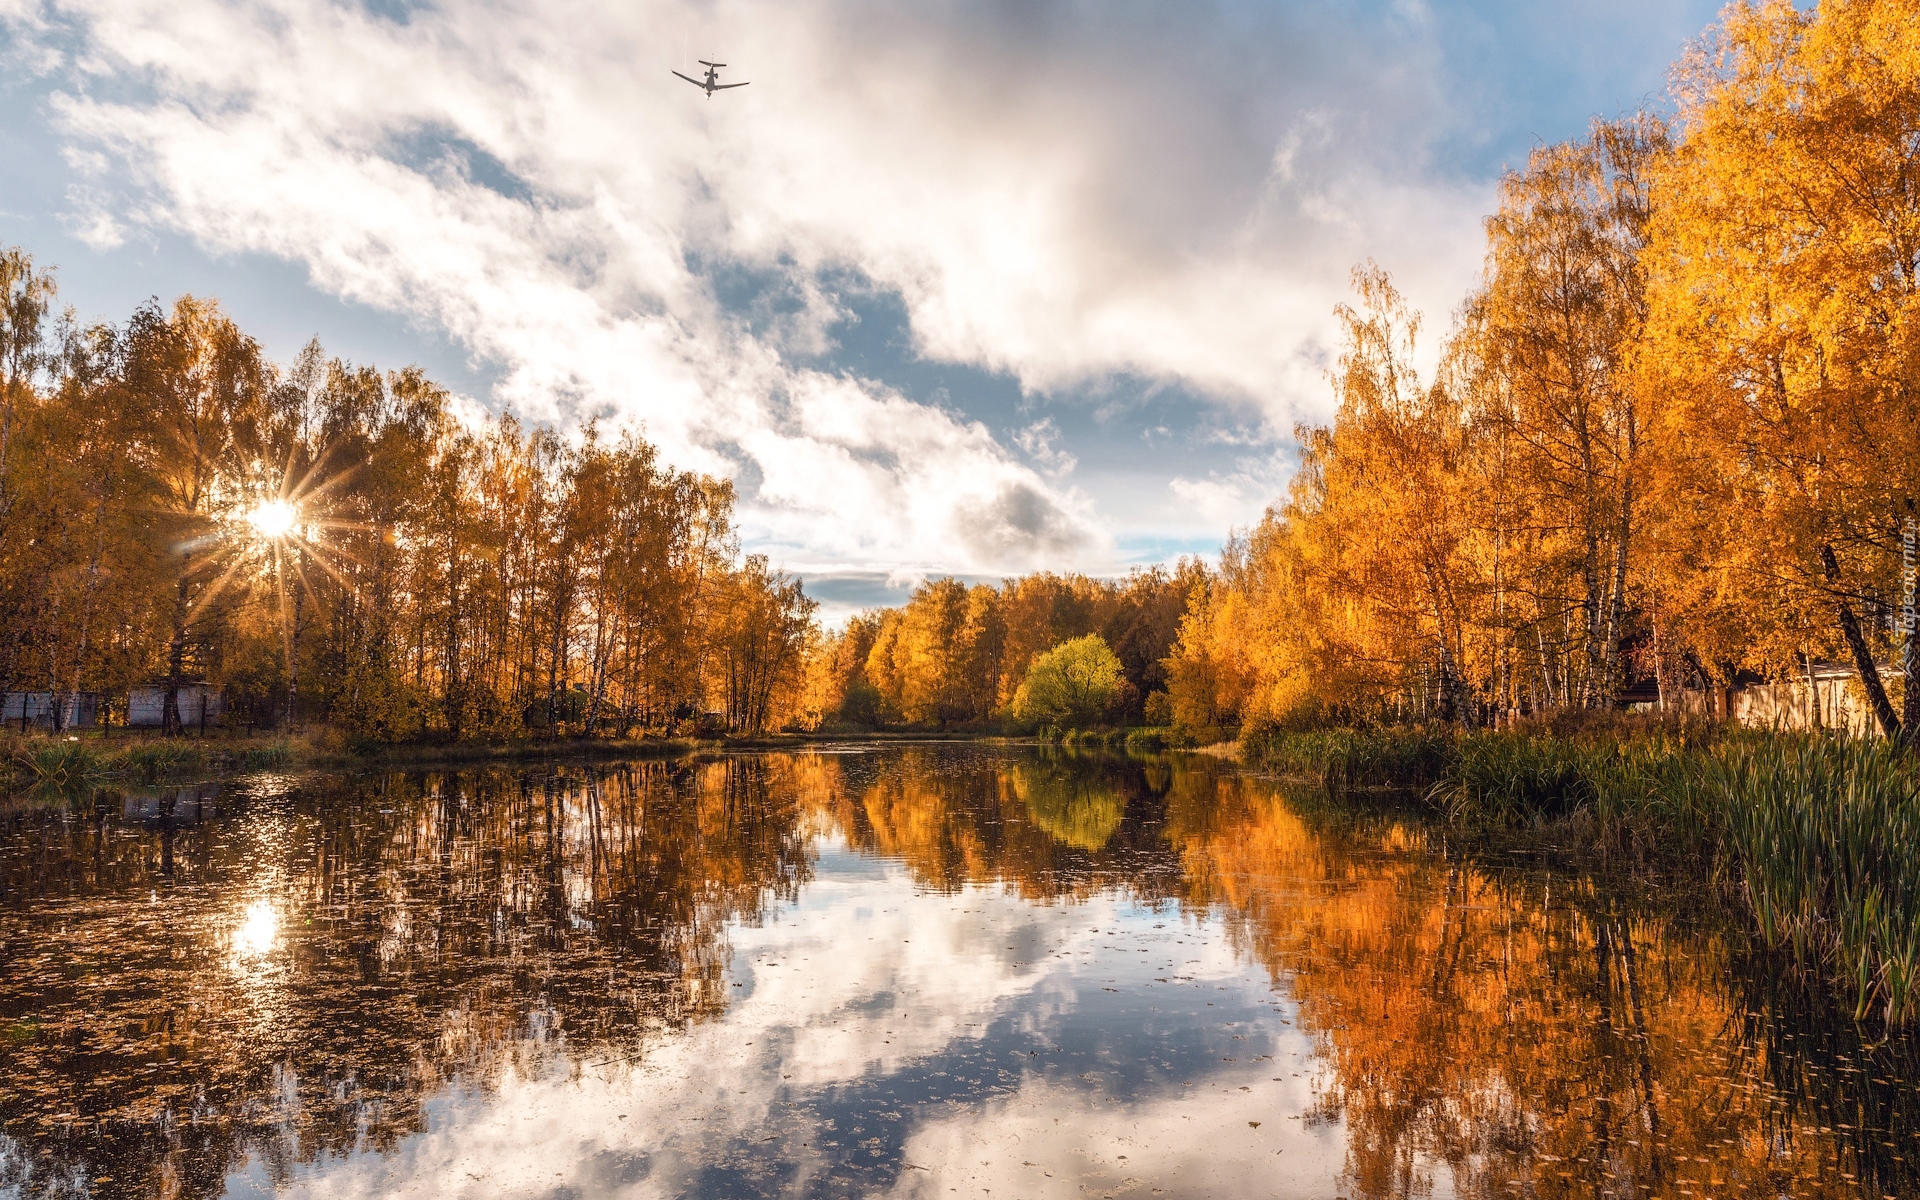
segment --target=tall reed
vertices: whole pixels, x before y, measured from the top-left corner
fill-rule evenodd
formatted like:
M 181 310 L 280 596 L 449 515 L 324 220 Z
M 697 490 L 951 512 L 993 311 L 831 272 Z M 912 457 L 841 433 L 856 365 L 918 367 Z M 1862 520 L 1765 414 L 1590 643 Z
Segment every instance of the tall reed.
M 1762 939 L 1770 946 L 1789 950 L 1796 962 L 1825 966 L 1851 997 L 1857 1018 L 1878 1008 L 1889 1025 L 1903 1023 L 1920 1014 L 1920 782 L 1912 758 L 1889 741 L 1780 736 L 1754 745 L 1735 746 L 1705 762 L 1699 781 L 1719 798 L 1727 845 L 1739 859 L 1747 899 Z
M 1331 794 L 1337 796 L 1363 789 L 1426 790 L 1445 776 L 1458 750 L 1458 740 L 1447 730 L 1435 727 L 1375 727 L 1276 732 L 1260 737 L 1243 748 L 1247 761 L 1276 770 L 1316 775 Z
M 1680 726 L 1636 726 L 1619 730 L 1459 732 L 1429 729 L 1329 730 L 1271 735 L 1248 756 L 1269 768 L 1316 773 L 1335 797 L 1360 788 L 1395 788 L 1419 794 L 1454 827 L 1484 832 L 1550 827 L 1591 853 L 1680 863 L 1738 886 L 1764 944 L 1837 981 L 1861 1019 L 1877 1011 L 1890 1026 L 1920 1018 L 1920 772 L 1911 756 L 1887 741 Z
M 33 742 L 15 751 L 16 762 L 36 781 L 61 786 L 79 781 L 100 772 L 100 765 L 95 755 L 81 743 L 58 740 Z
M 1465 734 L 1457 739 L 1457 749 L 1445 774 L 1431 785 L 1426 796 L 1452 823 L 1491 826 L 1539 824 L 1568 817 L 1591 806 L 1596 796 L 1599 776 L 1606 772 L 1601 753 L 1561 738 L 1484 732 Z

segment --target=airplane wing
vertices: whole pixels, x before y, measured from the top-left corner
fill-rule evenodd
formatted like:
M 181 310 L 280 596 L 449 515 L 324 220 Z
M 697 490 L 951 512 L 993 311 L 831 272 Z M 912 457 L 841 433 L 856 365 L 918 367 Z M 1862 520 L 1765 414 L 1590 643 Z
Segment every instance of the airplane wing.
M 705 84 L 700 81 L 674 70 L 672 73 L 677 76 L 704 89 Z
M 729 88 L 733 88 L 747 86 L 749 81 L 732 84 L 717 85 L 715 90 L 723 90 Z

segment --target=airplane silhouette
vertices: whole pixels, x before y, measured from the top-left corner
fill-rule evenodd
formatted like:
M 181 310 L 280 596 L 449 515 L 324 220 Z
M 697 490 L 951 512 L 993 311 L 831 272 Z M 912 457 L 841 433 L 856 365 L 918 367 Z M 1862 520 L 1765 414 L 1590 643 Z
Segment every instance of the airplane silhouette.
M 721 63 L 711 63 L 704 60 L 696 60 L 707 68 L 704 81 L 693 78 L 675 70 L 671 73 L 703 89 L 709 99 L 715 91 L 747 86 L 747 82 L 724 84 L 718 83 L 718 71 L 727 64 Z

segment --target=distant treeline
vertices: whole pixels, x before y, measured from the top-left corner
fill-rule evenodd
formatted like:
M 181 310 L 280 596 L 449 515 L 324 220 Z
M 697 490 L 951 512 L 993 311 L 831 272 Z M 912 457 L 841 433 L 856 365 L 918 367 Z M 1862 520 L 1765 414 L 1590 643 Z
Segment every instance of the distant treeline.
M 1920 151 L 1920 11 L 1910 2 L 1828 0 L 1811 13 L 1777 1 L 1735 5 L 1676 68 L 1674 121 L 1643 115 L 1595 125 L 1588 139 L 1540 148 L 1502 183 L 1481 283 L 1463 302 L 1431 383 L 1413 367 L 1418 321 L 1379 268 L 1357 270 L 1358 304 L 1340 311 L 1346 337 L 1331 377 L 1338 404 L 1331 425 L 1298 428 L 1303 461 L 1287 496 L 1226 550 L 1220 571 L 1186 620 L 1169 672 L 1173 713 L 1191 727 L 1272 726 L 1344 713 L 1496 722 L 1512 714 L 1612 707 L 1632 680 L 1670 704 L 1683 688 L 1724 716 L 1726 689 L 1741 673 L 1800 679 L 1816 658 L 1844 659 L 1857 671 L 1859 698 L 1886 732 L 1920 730 L 1920 652 L 1911 623 L 1916 503 L 1920 498 Z
M 1182 561 L 1171 572 L 1158 566 L 1117 580 L 1039 573 L 993 585 L 967 585 L 951 578 L 931 581 L 915 591 L 906 606 L 865 613 L 819 643 L 811 668 L 808 709 L 827 721 L 850 725 L 905 724 L 969 728 L 1019 728 L 1026 724 L 1013 703 L 1035 660 L 1054 647 L 1091 635 L 1103 640 L 1118 660 L 1123 678 L 1107 695 L 1104 724 L 1165 723 L 1166 662 L 1191 597 L 1203 593 L 1209 573 L 1198 561 Z M 1154 693 L 1161 693 L 1161 704 L 1149 706 Z
M 367 741 L 489 737 L 530 730 L 594 735 L 699 724 L 752 732 L 790 720 L 801 697 L 814 607 L 797 582 L 737 548 L 729 483 L 666 468 L 638 437 L 565 439 L 505 417 L 474 423 L 458 418 L 445 391 L 413 369 L 390 374 L 326 359 L 316 343 L 283 372 L 213 303 L 192 298 L 140 308 L 123 326 L 54 321 L 52 279 L 17 249 L 0 257 L 0 690 L 98 691 L 113 711 L 134 682 L 209 679 L 225 688 L 235 719 L 262 724 L 324 719 Z

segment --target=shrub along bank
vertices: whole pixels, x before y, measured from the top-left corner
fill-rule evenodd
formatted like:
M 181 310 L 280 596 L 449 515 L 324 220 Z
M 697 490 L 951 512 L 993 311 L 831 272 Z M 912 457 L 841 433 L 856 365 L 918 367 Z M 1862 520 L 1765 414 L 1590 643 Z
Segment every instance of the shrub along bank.
M 311 748 L 299 741 L 285 738 L 241 743 L 192 739 L 144 739 L 115 744 L 92 738 L 84 740 L 0 735 L 0 785 L 17 787 L 41 783 L 62 787 L 92 780 L 123 778 L 151 782 L 188 775 L 258 770 L 284 766 L 306 756 Z
M 1831 977 L 1851 998 L 1857 1018 L 1878 1014 L 1891 1026 L 1920 1018 L 1920 771 L 1914 758 L 1888 741 L 1700 727 L 1645 725 L 1576 732 L 1543 730 L 1458 732 L 1434 727 L 1320 730 L 1253 737 L 1243 749 L 1250 763 L 1317 776 L 1336 797 L 1366 790 L 1399 790 L 1416 795 L 1455 828 L 1484 834 L 1547 829 L 1585 852 L 1612 860 L 1662 863 L 1729 884 L 1740 893 L 1763 942 L 1805 968 Z

